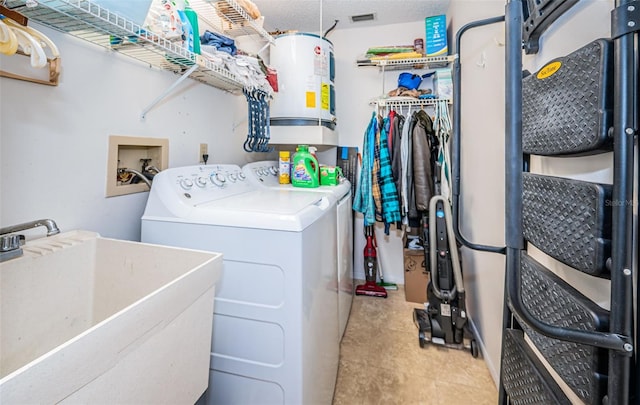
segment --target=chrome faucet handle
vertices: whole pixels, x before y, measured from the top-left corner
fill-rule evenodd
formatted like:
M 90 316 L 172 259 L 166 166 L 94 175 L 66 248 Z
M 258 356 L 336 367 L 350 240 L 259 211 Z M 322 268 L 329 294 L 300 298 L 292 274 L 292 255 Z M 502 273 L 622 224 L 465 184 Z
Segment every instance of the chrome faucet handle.
M 14 250 L 19 249 L 22 244 L 24 244 L 24 235 L 10 234 L 12 235 L 5 235 L 0 237 L 0 252 L 5 252 Z
M 23 253 L 21 246 L 24 242 L 24 235 L 11 234 L 7 235 L 0 236 L 0 262 L 2 262 L 21 256 Z

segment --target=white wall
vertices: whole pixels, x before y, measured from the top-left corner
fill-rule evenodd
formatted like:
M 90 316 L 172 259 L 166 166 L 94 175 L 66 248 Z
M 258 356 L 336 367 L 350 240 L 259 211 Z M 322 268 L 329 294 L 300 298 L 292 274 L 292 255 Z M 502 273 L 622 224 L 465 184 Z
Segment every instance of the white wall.
M 61 52 L 62 68 L 59 86 L 52 87 L 0 77 L 0 227 L 41 218 L 53 218 L 62 230 L 85 229 L 100 232 L 103 236 L 132 240 L 140 239 L 140 219 L 146 203 L 147 192 L 105 199 L 108 135 L 118 135 L 169 138 L 169 166 L 198 164 L 199 143 L 209 143 L 210 163 L 242 163 L 265 158 L 264 154 L 246 154 L 242 148 L 246 133 L 246 102 L 241 94 L 237 96 L 188 79 L 141 120 L 141 111 L 178 79 L 178 75 L 150 68 L 146 65 L 67 35 L 33 24 L 56 43 Z M 28 64 L 28 58 L 20 56 L 0 58 L 0 69 L 11 71 L 11 65 L 17 63 Z M 41 229 L 32 232 L 35 237 L 44 235 Z
M 505 126 L 504 87 L 505 80 L 504 23 L 498 23 L 469 30 L 462 36 L 460 58 L 462 76 L 461 91 L 462 96 L 461 113 L 461 209 L 460 224 L 462 233 L 470 242 L 495 246 L 504 246 L 504 130 Z M 499 378 L 504 281 L 504 256 L 497 254 L 473 251 L 463 247 L 462 252 L 464 278 L 467 291 L 467 307 L 487 364 L 496 382 Z M 453 1 L 450 7 L 453 33 L 468 22 L 504 15 L 504 1 Z

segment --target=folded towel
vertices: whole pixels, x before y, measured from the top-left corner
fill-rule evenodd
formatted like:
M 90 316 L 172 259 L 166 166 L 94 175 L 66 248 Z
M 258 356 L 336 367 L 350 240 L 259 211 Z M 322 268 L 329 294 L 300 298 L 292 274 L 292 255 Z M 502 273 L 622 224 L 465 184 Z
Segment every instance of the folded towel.
M 200 38 L 202 45 L 213 46 L 217 48 L 217 50 L 228 53 L 231 55 L 236 55 L 237 51 L 234 40 L 219 34 L 214 33 L 210 31 L 206 30 L 204 34 Z

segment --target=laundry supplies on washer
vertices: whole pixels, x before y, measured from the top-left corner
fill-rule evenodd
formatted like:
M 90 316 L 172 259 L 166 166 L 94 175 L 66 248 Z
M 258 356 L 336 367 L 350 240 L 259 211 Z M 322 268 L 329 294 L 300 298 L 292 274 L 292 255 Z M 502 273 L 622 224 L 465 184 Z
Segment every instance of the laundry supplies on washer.
M 314 188 L 319 186 L 319 165 L 317 160 L 309 151 L 309 147 L 306 145 L 300 145 L 292 160 L 291 184 L 296 187 L 301 187 Z
M 322 165 L 320 168 L 320 185 L 338 185 L 343 177 L 341 168 L 339 167 L 330 166 Z
M 291 171 L 290 166 L 291 162 L 290 161 L 290 151 L 279 151 L 279 184 L 290 184 L 291 182 L 290 175 Z

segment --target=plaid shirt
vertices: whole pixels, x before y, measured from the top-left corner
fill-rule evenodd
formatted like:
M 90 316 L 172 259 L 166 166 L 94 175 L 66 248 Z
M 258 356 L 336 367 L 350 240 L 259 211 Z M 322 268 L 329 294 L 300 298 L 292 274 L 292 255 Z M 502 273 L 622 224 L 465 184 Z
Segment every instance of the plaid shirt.
M 380 187 L 380 162 L 381 142 L 380 117 L 378 117 L 376 123 L 376 129 L 374 141 L 374 150 L 372 172 L 372 192 L 375 208 L 375 217 L 376 221 L 381 222 L 383 221 L 382 193 Z
M 400 207 L 397 190 L 393 176 L 390 156 L 387 139 L 387 134 L 390 127 L 390 119 L 385 117 L 379 138 L 380 142 L 375 145 L 379 151 L 379 170 L 378 181 L 381 194 L 382 208 L 382 215 L 385 226 L 385 234 L 389 234 L 389 228 L 391 223 L 397 222 L 401 221 Z
M 364 135 L 362 163 L 359 182 L 356 191 L 353 204 L 353 209 L 358 212 L 362 213 L 364 217 L 364 226 L 369 226 L 375 224 L 375 207 L 372 192 L 372 173 L 375 135 L 377 130 L 378 124 L 377 118 L 374 114 Z

